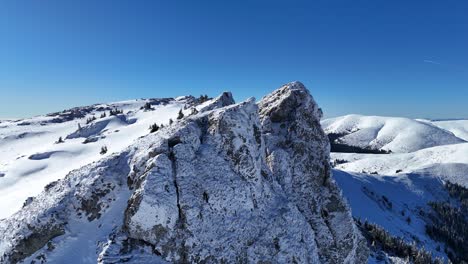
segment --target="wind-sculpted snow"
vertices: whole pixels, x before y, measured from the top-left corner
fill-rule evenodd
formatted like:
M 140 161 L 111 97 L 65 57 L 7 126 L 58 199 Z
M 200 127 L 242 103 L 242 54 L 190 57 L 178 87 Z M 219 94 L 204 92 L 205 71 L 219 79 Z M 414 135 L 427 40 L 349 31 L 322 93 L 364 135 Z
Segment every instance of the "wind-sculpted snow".
M 330 176 L 328 140 L 319 124 L 321 112 L 305 87 L 297 82 L 282 87 L 256 104 L 253 98 L 235 105 L 230 94 L 225 94 L 201 106 L 195 106 L 199 111 L 138 140 L 122 152 L 107 156 L 99 161 L 72 172 L 65 178 L 48 186 L 39 196 L 28 200 L 20 211 L 0 223 L 0 255 L 3 262 L 28 262 L 32 260 L 59 263 L 114 263 L 118 262 L 151 263 L 175 262 L 183 263 L 364 263 L 367 259 L 367 248 L 365 242 L 355 226 L 348 207 Z

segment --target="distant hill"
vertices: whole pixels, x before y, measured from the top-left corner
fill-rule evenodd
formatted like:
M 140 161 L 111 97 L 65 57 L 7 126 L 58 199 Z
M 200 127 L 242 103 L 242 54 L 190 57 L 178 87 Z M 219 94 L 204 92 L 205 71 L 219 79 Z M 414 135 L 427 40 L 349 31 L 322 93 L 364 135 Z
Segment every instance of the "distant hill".
M 329 136 L 332 144 L 332 153 L 334 150 L 334 144 L 343 147 L 343 145 L 360 148 L 378 154 L 377 150 L 398 153 L 407 153 L 426 148 L 437 146 L 461 143 L 465 142 L 463 133 L 467 130 L 458 133 L 455 129 L 454 121 L 446 121 L 450 123 L 438 122 L 434 123 L 406 118 L 396 117 L 368 116 L 357 115 L 348 115 L 324 120 L 320 123 L 325 131 Z M 354 152 L 365 153 L 365 151 L 338 151 L 335 152 Z M 462 137 L 457 137 L 456 132 Z

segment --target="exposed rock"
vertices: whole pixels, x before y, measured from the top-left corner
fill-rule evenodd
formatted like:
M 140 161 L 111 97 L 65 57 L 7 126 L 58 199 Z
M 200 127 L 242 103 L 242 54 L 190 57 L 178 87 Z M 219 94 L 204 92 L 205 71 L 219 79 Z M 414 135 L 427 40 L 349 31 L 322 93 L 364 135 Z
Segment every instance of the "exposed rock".
M 50 240 L 56 237 L 64 234 L 63 228 L 54 226 L 50 227 L 46 226 L 41 228 L 31 228 L 31 235 L 22 239 L 19 239 L 15 248 L 10 254 L 9 259 L 12 263 L 16 263 L 22 260 L 26 257 L 29 256 L 46 245 Z
M 314 232 L 320 257 L 322 262 L 343 263 L 352 260 L 358 263 L 364 263 L 367 257 L 365 242 L 355 226 L 348 207 L 344 202 L 336 185 L 330 176 L 329 153 L 329 142 L 319 123 L 322 113 L 306 88 L 298 81 L 284 86 L 262 99 L 259 105 L 267 156 L 268 165 L 274 176 L 285 192 L 288 199 L 295 203 L 299 210 L 303 215 Z

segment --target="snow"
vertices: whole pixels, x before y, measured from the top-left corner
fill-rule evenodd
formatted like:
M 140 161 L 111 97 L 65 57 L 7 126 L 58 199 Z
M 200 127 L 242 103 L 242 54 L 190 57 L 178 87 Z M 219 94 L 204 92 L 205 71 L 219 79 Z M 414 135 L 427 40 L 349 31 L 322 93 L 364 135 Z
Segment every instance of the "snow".
M 415 120 L 406 118 L 351 115 L 321 121 L 326 133 L 344 134 L 338 141 L 349 145 L 379 149 L 392 150 L 389 154 L 331 153 L 331 162 L 340 160 L 333 171 L 333 176 L 351 207 L 353 216 L 362 220 L 366 220 L 382 227 L 391 234 L 404 239 L 409 243 L 416 241 L 419 247 L 423 247 L 435 256 L 446 258 L 445 253 L 437 251 L 437 248 L 444 248 L 443 244 L 435 241 L 426 235 L 425 229 L 428 219 L 419 212 L 425 213 L 430 210 L 427 204 L 431 201 L 445 201 L 449 199 L 448 195 L 444 188 L 444 182 L 448 181 L 468 187 L 468 124 L 468 120 L 434 121 L 419 119 Z M 407 263 L 403 260 L 387 255 L 386 258 L 396 263 Z M 369 258 L 369 263 L 380 263 L 374 257 Z
M 424 172 L 395 175 L 391 176 L 381 175 L 372 175 L 360 173 L 348 172 L 337 170 L 333 170 L 334 178 L 342 190 L 352 209 L 353 216 L 362 220 L 377 224 L 394 236 L 404 238 L 408 244 L 418 240 L 418 245 L 432 252 L 435 256 L 446 257 L 443 253 L 436 250 L 437 246 L 444 248 L 442 244 L 429 238 L 425 232 L 425 227 L 427 218 L 419 212 L 427 213 L 430 210 L 427 203 L 431 201 L 444 201 L 449 199 L 448 194 L 444 191 L 443 182 L 439 177 Z M 391 202 L 391 206 L 384 202 L 384 198 Z
M 165 184 L 174 180 L 172 178 L 171 162 L 169 159 L 161 155 L 160 155 L 155 158 L 154 163 L 159 165 L 147 172 L 146 179 L 142 184 L 139 194 L 142 198 L 140 205 L 140 209 L 132 216 L 131 221 L 142 228 L 140 229 L 150 230 L 153 226 L 158 225 L 165 228 L 174 228 L 178 217 L 177 201 L 175 197 L 176 190 L 173 184 Z M 155 197 L 158 199 L 151 199 Z
M 467 141 L 468 141 L 468 120 L 451 120 L 449 121 L 434 121 L 430 123 L 434 124 L 434 125 L 444 129 L 451 132 L 456 136 Z
M 47 257 L 49 263 L 68 263 L 72 264 L 89 263 L 96 263 L 96 259 L 98 258 L 96 247 L 96 241 L 105 241 L 112 232 L 122 225 L 124 212 L 127 205 L 127 201 L 130 196 L 130 191 L 125 189 L 119 192 L 112 207 L 104 214 L 102 218 L 97 221 L 92 221 L 90 222 L 85 219 L 81 219 L 72 217 L 68 225 L 67 231 L 68 233 L 65 238 L 55 239 L 53 241 L 57 250 L 53 250 Z M 28 263 L 38 255 L 36 254 L 24 260 L 24 263 Z
M 409 153 L 377 154 L 331 153 L 332 160 L 338 159 L 350 161 L 346 163 L 338 165 L 337 168 L 342 170 L 354 172 L 365 172 L 369 173 L 376 172 L 383 175 L 397 175 L 400 173 L 411 173 L 421 171 L 431 172 L 446 180 L 449 180 L 463 185 L 468 186 L 467 165 L 468 167 L 468 143 L 450 145 L 433 147 Z
M 187 102 L 183 100 L 177 101 L 173 100 L 166 104 L 159 104 L 153 105 L 154 111 L 144 111 L 140 109 L 148 100 L 129 100 L 115 103 L 94 105 L 93 110 L 84 117 L 59 123 L 51 121 L 58 116 L 39 116 L 23 120 L 9 121 L 3 120 L 0 124 L 0 219 L 9 216 L 20 208 L 26 198 L 37 195 L 48 183 L 64 177 L 68 172 L 100 159 L 114 152 L 118 152 L 129 146 L 136 139 L 149 133 L 148 127 L 154 123 L 167 125 L 170 117 L 175 120 L 179 111 Z M 124 110 L 124 115 L 109 116 L 109 111 L 98 110 L 101 108 L 116 108 Z M 102 146 L 107 146 L 109 152 L 104 155 L 99 154 Z M 85 120 L 94 115 L 98 119 L 87 125 Z M 59 137 L 63 137 L 64 143 L 55 144 Z M 104 118 L 98 118 L 105 112 L 108 116 Z M 90 143 L 82 144 L 87 137 Z M 80 123 L 81 130 L 77 130 Z
M 375 149 L 391 150 L 392 152 L 405 153 L 431 147 L 466 142 L 464 139 L 458 137 L 451 132 L 440 127 L 435 124 L 407 118 L 395 117 L 370 116 L 354 115 L 348 115 L 340 117 L 323 120 L 321 123 L 326 133 L 343 134 L 344 136 L 339 139 L 340 143 L 364 148 L 369 147 Z

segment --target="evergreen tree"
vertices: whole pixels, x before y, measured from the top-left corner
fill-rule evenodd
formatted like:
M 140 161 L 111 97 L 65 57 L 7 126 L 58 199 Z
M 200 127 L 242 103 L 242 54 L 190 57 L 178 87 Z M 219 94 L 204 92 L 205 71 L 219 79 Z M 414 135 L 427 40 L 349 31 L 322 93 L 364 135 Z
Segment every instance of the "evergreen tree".
M 160 127 L 155 123 L 151 125 L 150 124 L 149 130 L 150 128 L 150 133 L 153 133 L 159 130 Z
M 423 248 L 419 249 L 414 241 L 410 244 L 407 243 L 402 239 L 398 237 L 394 237 L 382 228 L 366 221 L 363 223 L 359 220 L 355 220 L 357 226 L 368 241 L 371 248 L 376 251 L 380 250 L 392 255 L 409 260 L 408 263 L 421 264 L 440 264 L 444 263 L 442 259 L 438 258 L 433 258 L 431 253 Z
M 96 121 L 96 117 L 95 116 L 91 116 L 93 117 L 89 117 L 86 121 L 86 124 L 88 124 L 94 121 L 95 119 Z
M 111 110 L 110 111 L 110 116 L 118 115 L 119 114 L 123 114 L 123 110 L 120 110 L 116 108 L 115 108 Z
M 100 154 L 102 155 L 106 153 L 107 153 L 108 150 L 106 146 L 102 146 L 101 149 Z

